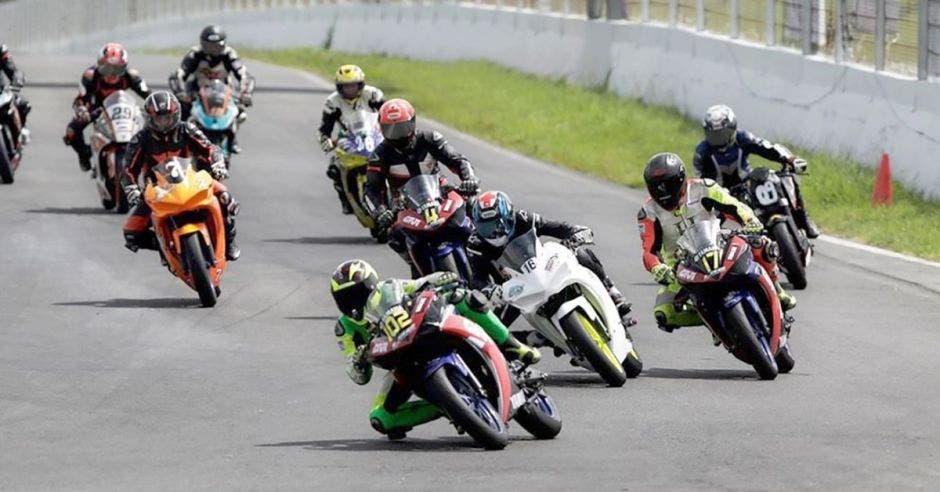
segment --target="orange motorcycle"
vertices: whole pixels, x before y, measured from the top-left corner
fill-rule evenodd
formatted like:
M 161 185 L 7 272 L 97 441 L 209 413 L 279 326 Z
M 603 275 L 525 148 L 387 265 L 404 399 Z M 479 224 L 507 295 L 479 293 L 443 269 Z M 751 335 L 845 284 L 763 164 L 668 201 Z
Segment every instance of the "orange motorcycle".
M 155 181 L 148 182 L 143 197 L 151 209 L 153 226 L 160 243 L 161 250 L 171 272 L 197 292 L 204 308 L 214 306 L 221 292 L 220 281 L 226 266 L 226 247 L 224 222 L 220 204 L 214 194 L 213 186 L 214 180 L 208 172 L 195 170 L 189 160 L 174 157 L 154 168 Z

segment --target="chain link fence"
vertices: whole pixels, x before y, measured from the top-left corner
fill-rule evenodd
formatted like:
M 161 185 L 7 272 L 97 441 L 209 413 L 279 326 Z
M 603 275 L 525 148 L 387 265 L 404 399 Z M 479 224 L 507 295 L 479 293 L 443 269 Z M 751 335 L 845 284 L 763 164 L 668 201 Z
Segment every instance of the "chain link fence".
M 104 26 L 139 22 L 206 12 L 282 8 L 310 9 L 324 4 L 369 3 L 425 5 L 447 3 L 588 17 L 595 19 L 653 22 L 726 36 L 751 42 L 800 50 L 806 55 L 826 56 L 838 63 L 852 63 L 919 78 L 940 77 L 940 0 L 463 0 L 259 0 L 30 0 L 0 0 L 0 29 L 6 42 L 34 43 L 62 39 L 89 33 Z
M 600 19 L 654 22 L 727 36 L 752 42 L 800 50 L 805 54 L 829 57 L 839 63 L 852 63 L 919 78 L 940 77 L 940 0 L 472 0 L 459 3 L 587 16 Z

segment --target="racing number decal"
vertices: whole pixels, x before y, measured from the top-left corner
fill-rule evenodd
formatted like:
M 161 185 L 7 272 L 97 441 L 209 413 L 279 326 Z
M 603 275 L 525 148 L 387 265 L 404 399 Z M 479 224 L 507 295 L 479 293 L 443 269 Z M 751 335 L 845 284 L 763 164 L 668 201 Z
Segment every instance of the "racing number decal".
M 130 119 L 132 116 L 132 111 L 130 107 L 125 105 L 118 105 L 113 107 L 110 116 L 111 120 Z
M 405 309 L 400 306 L 394 306 L 387 314 L 383 322 L 383 330 L 389 339 L 394 339 L 401 331 L 410 327 L 412 323 L 410 315 Z
M 764 206 L 768 206 L 778 202 L 780 198 L 774 183 L 768 182 L 756 187 L 754 192 L 759 203 Z
M 438 207 L 434 206 L 430 206 L 424 210 L 424 218 L 427 224 L 432 224 L 438 220 L 439 216 Z

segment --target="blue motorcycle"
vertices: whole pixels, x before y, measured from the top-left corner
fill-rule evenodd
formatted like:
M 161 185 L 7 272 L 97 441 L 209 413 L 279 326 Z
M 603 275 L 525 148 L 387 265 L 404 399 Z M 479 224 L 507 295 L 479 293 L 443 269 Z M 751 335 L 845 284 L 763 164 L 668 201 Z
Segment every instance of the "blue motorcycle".
M 214 80 L 200 89 L 198 98 L 193 102 L 190 118 L 191 122 L 198 126 L 212 143 L 221 148 L 225 158 L 226 166 L 229 167 L 232 150 L 232 143 L 237 132 L 239 111 L 238 100 L 234 95 L 230 87 L 220 80 Z

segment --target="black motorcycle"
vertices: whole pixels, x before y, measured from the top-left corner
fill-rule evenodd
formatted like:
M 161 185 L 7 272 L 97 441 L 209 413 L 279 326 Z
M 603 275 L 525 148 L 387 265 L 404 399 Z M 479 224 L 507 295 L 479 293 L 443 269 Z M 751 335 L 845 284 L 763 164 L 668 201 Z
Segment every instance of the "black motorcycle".
M 0 90 L 0 182 L 7 184 L 14 182 L 14 174 L 20 163 L 21 158 L 22 142 L 20 136 L 22 129 L 18 110 L 16 104 L 16 94 L 9 85 Z
M 806 268 L 810 263 L 814 247 L 803 230 L 799 228 L 794 217 L 794 207 L 797 202 L 797 186 L 795 174 L 788 168 L 777 172 L 761 166 L 752 170 L 746 182 L 732 192 L 750 206 L 764 225 L 766 234 L 779 245 L 779 266 L 795 289 L 801 290 L 807 287 Z

